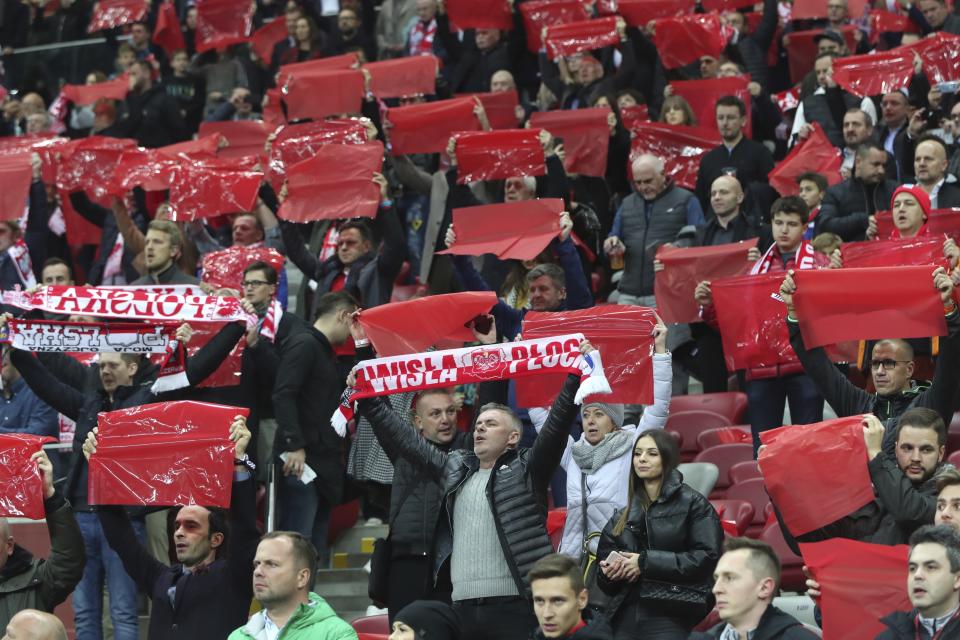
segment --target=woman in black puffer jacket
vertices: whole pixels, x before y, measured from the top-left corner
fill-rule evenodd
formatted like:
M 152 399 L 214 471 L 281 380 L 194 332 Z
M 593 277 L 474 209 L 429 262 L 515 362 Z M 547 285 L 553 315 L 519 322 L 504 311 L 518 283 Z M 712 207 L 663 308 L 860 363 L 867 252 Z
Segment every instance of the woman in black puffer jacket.
M 616 512 L 604 529 L 599 544 L 597 557 L 601 562 L 597 585 L 612 598 L 606 613 L 614 626 L 615 640 L 685 640 L 692 629 L 713 607 L 712 574 L 722 551 L 723 533 L 718 516 L 707 499 L 685 484 L 678 469 L 679 453 L 675 440 L 663 430 L 653 429 L 640 434 L 634 444 L 633 462 L 629 478 L 627 509 Z M 702 597 L 699 605 L 677 599 L 682 594 Z

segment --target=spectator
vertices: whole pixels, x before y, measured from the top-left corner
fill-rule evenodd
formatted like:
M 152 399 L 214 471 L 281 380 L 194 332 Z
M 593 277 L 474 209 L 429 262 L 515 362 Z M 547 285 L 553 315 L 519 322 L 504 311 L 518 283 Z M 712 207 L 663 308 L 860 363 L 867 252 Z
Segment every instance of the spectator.
M 129 74 L 130 91 L 127 96 L 124 115 L 116 125 L 118 133 L 124 137 L 135 138 L 141 146 L 152 148 L 164 146 L 189 139 L 189 134 L 186 124 L 180 114 L 180 108 L 176 101 L 169 97 L 161 85 L 155 85 L 152 79 L 153 70 L 150 64 L 144 61 L 137 61 L 130 67 Z
M 781 564 L 776 552 L 765 542 L 748 538 L 728 538 L 724 544 L 724 553 L 719 560 L 715 571 L 713 593 L 717 601 L 717 609 L 721 622 L 706 632 L 692 634 L 691 640 L 718 640 L 746 637 L 762 640 L 813 640 L 819 636 L 805 629 L 804 625 L 772 604 L 780 588 Z
M 531 588 L 534 609 L 539 625 L 531 638 L 537 640 L 552 638 L 570 638 L 574 640 L 613 640 L 613 635 L 608 622 L 602 615 L 592 616 L 587 608 L 589 595 L 584 583 L 580 567 L 570 558 L 560 554 L 551 554 L 540 559 L 531 568 L 527 578 Z
M 902 88 L 882 95 L 881 103 L 882 125 L 876 129 L 875 140 L 887 153 L 891 159 L 887 168 L 887 177 L 893 180 L 902 181 L 910 172 L 910 168 L 906 166 L 908 158 L 904 148 L 907 140 L 907 133 L 908 123 L 910 119 L 908 89 Z
M 437 37 L 449 57 L 451 69 L 449 77 L 450 88 L 456 93 L 484 92 L 488 89 L 492 75 L 499 70 L 504 69 L 513 71 L 513 63 L 516 58 L 515 41 L 511 41 L 509 50 L 507 43 L 503 41 L 503 35 L 498 29 L 467 29 L 461 42 L 451 30 L 449 19 L 445 12 L 441 11 L 437 17 Z
M 163 86 L 168 96 L 179 104 L 181 116 L 190 131 L 196 131 L 202 118 L 206 92 L 203 79 L 192 72 L 189 67 L 189 56 L 185 50 L 180 50 L 173 53 L 171 65 L 172 73 L 164 77 Z
M 841 149 L 843 156 L 843 161 L 841 167 L 841 174 L 844 179 L 848 179 L 853 175 L 856 153 L 860 146 L 872 140 L 874 135 L 873 120 L 870 114 L 858 107 L 855 107 L 847 110 L 843 117 L 842 139 L 843 143 Z
M 460 624 L 457 614 L 448 604 L 430 601 L 416 601 L 404 607 L 397 615 L 397 620 L 391 624 L 392 632 L 388 640 L 417 640 L 421 638 L 427 638 L 439 640 L 458 640 L 460 636 Z
M 376 45 L 372 38 L 366 34 L 362 27 L 360 14 L 352 8 L 341 8 L 337 18 L 337 30 L 332 37 L 331 54 L 342 54 L 355 51 L 363 55 L 362 63 L 376 61 Z
M 765 0 L 763 4 L 762 18 L 755 28 L 751 29 L 744 14 L 734 11 L 725 11 L 721 17 L 726 26 L 733 28 L 735 32 L 726 50 L 733 57 L 741 61 L 744 66 L 743 72 L 749 72 L 752 81 L 757 83 L 757 93 L 750 91 L 754 98 L 759 97 L 761 89 L 769 89 L 769 68 L 766 59 L 778 26 L 776 0 Z
M 870 219 L 878 212 L 886 209 L 897 186 L 896 182 L 887 178 L 885 170 L 886 152 L 874 143 L 863 143 L 857 150 L 854 167 L 853 175 L 842 182 L 827 189 L 820 212 L 816 218 L 815 233 L 829 232 L 837 234 L 844 242 L 864 240 L 870 224 Z
M 949 173 L 956 179 L 960 179 L 960 101 L 957 101 L 950 110 L 950 119 L 952 126 L 951 128 L 953 140 L 953 146 L 952 153 L 949 164 Z
M 960 186 L 953 182 L 947 182 L 948 150 L 943 140 L 935 136 L 929 135 L 920 138 L 917 142 L 915 149 L 914 164 L 916 181 L 925 192 L 929 195 L 932 208 L 936 209 L 943 208 L 960 207 Z
M 46 285 L 71 285 L 75 284 L 70 266 L 62 259 L 56 257 L 51 257 L 43 265 L 41 272 L 41 284 Z
M 194 59 L 194 71 L 203 79 L 206 90 L 204 113 L 205 117 L 216 110 L 237 87 L 249 87 L 249 82 L 243 66 L 233 53 L 229 47 L 215 52 L 208 52 Z
M 137 59 L 150 62 L 153 67 L 164 75 L 168 74 L 169 68 L 167 57 L 163 49 L 151 42 L 151 35 L 150 28 L 146 22 L 139 21 L 131 24 L 130 31 L 130 44 L 133 48 Z
M 713 601 L 708 584 L 721 553 L 723 535 L 718 516 L 708 500 L 684 483 L 677 468 L 680 458 L 677 442 L 663 430 L 653 429 L 641 433 L 633 446 L 633 463 L 627 478 L 628 489 L 627 506 L 615 513 L 604 528 L 598 548 L 600 563 L 598 585 L 615 600 L 607 610 L 616 637 L 641 637 L 659 640 L 685 640 L 695 625 L 712 609 Z M 699 603 L 670 600 L 647 601 L 638 579 L 667 583 L 667 591 L 683 592 Z
M 910 19 L 918 25 L 924 35 L 939 31 L 949 34 L 960 35 L 960 15 L 951 11 L 944 0 L 921 0 L 914 5 L 910 5 L 908 12 Z
M 844 150 L 847 134 L 846 114 L 857 108 L 870 117 L 871 124 L 877 115 L 872 100 L 868 97 L 860 99 L 839 87 L 833 79 L 833 61 L 838 55 L 831 53 L 817 55 L 814 65 L 818 86 L 814 92 L 802 100 L 796 112 L 791 133 L 794 142 L 808 138 L 812 131 L 811 123 L 815 122 L 821 126 L 826 136 L 834 146 Z
M 442 43 L 437 37 L 438 24 L 436 19 L 438 8 L 437 0 L 415 0 L 417 20 L 413 23 L 407 36 L 406 55 L 412 56 L 421 55 L 437 55 L 440 59 L 445 59 Z
M 686 99 L 681 96 L 670 95 L 665 98 L 660 111 L 659 121 L 674 125 L 697 126 L 697 121 L 692 109 Z
M 4 637 L 13 640 L 20 638 L 27 640 L 67 640 L 67 635 L 63 624 L 55 615 L 31 609 L 23 609 L 13 616 L 6 628 L 6 633 Z
M 125 42 L 118 46 L 114 64 L 114 72 L 111 76 L 111 80 L 119 76 L 130 71 L 133 63 L 137 61 L 137 54 L 135 49 L 129 43 Z
M 35 284 L 33 271 L 29 257 L 30 253 L 27 247 L 24 243 L 20 226 L 16 221 L 0 221 L 0 290 L 11 290 L 17 287 L 28 288 Z
M 319 29 L 313 19 L 305 15 L 303 15 L 297 19 L 294 34 L 296 44 L 281 55 L 280 64 L 285 65 L 317 59 L 323 56 L 326 48 L 324 34 Z
M 183 241 L 180 231 L 176 224 L 166 220 L 154 220 L 149 223 L 146 235 L 145 264 L 148 274 L 130 284 L 135 286 L 142 285 L 171 284 L 199 284 L 198 279 L 183 272 L 176 266 L 176 261 L 179 257 Z
M 909 638 L 920 638 L 924 640 L 939 638 L 948 638 L 960 633 L 960 561 L 960 533 L 951 528 L 927 526 L 920 529 L 911 536 L 907 580 L 907 593 L 914 608 L 909 612 L 896 611 L 880 620 L 887 628 L 877 636 L 877 640 L 895 640 Z
M 11 364 L 9 349 L 4 349 L 2 360 L 2 403 L 0 403 L 0 433 L 22 433 L 59 438 L 59 423 L 57 412 L 39 399 L 27 385 L 15 367 Z
M 415 0 L 384 0 L 380 6 L 375 25 L 375 33 L 378 51 L 378 59 L 382 60 L 403 57 L 405 49 L 405 40 L 411 26 L 417 17 Z
M 797 177 L 798 194 L 810 211 L 808 218 L 807 229 L 804 234 L 804 239 L 810 240 L 814 237 L 816 221 L 829 186 L 827 179 L 822 174 L 811 172 L 806 172 Z
M 934 520 L 934 525 L 947 525 L 960 531 L 960 471 L 949 466 L 945 466 L 935 477 L 937 491 L 936 514 Z
M 257 102 L 256 98 L 251 94 L 250 90 L 244 87 L 237 87 L 232 91 L 229 101 L 223 103 L 205 118 L 208 122 L 231 121 L 261 121 L 261 115 L 254 110 Z
M 9 522 L 4 518 L 0 518 L 0 538 L 3 544 L 0 554 L 0 628 L 22 625 L 27 626 L 28 621 L 20 617 L 15 624 L 16 613 L 35 608 L 50 613 L 72 593 L 84 572 L 85 558 L 84 541 L 70 504 L 55 487 L 53 467 L 45 453 L 41 451 L 31 455 L 31 461 L 35 461 L 43 480 L 44 507 L 51 549 L 48 559 L 39 559 L 15 542 Z

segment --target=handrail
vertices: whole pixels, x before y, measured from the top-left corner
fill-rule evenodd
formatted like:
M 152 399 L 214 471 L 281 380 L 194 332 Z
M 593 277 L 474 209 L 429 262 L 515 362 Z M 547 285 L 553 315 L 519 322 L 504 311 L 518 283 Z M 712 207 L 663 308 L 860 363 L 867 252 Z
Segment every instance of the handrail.
M 74 47 L 78 47 L 105 44 L 109 41 L 104 37 L 86 39 L 30 46 L 14 49 L 11 55 L 15 55 L 48 51 L 52 51 Z M 114 40 L 119 42 L 130 41 L 130 36 L 126 35 L 124 36 L 119 36 Z

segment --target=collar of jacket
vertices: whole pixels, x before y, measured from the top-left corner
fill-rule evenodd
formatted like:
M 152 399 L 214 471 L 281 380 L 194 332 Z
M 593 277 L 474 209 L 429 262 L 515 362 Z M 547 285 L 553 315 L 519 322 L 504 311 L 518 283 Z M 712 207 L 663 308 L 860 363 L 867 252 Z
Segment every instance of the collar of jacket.
M 639 192 L 635 190 L 636 194 L 643 203 L 651 204 L 661 199 L 671 192 L 676 186 L 672 178 L 668 177 L 665 182 L 662 190 L 651 200 L 646 200 Z
M 929 381 L 920 381 L 911 379 L 911 386 L 906 390 L 892 394 L 887 395 L 875 394 L 878 398 L 886 400 L 894 400 L 900 398 L 913 398 L 920 393 L 930 388 L 931 384 Z
M 20 546 L 15 544 L 13 553 L 12 553 L 0 574 L 0 591 L 5 592 L 14 591 L 24 587 L 32 579 L 32 574 L 31 570 L 34 564 L 34 559 L 33 554 L 26 549 Z
M 499 456 L 492 468 L 494 471 L 513 462 L 518 454 L 518 448 L 509 449 Z M 478 471 L 480 467 L 480 461 L 472 449 L 464 451 L 463 463 L 468 469 L 471 474 Z
M 683 478 L 682 473 L 675 468 L 666 479 L 662 482 L 660 493 L 656 500 L 652 504 L 661 503 L 669 500 L 675 494 L 680 491 L 683 483 Z M 631 516 L 627 521 L 633 521 L 633 514 L 638 514 L 645 511 L 639 496 L 634 494 L 633 504 L 631 506 Z

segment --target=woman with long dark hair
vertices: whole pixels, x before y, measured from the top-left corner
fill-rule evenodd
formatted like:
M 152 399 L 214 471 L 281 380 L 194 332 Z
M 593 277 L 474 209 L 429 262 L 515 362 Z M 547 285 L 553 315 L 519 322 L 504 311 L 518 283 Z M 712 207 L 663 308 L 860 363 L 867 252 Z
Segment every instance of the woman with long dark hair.
M 603 531 L 598 547 L 600 566 L 597 585 L 612 598 L 607 610 L 613 626 L 616 640 L 685 640 L 692 629 L 712 608 L 712 573 L 722 552 L 723 533 L 718 516 L 706 498 L 685 484 L 677 467 L 680 460 L 679 449 L 674 439 L 666 431 L 655 429 L 642 432 L 634 443 L 632 465 L 629 473 L 627 507 L 614 514 Z

